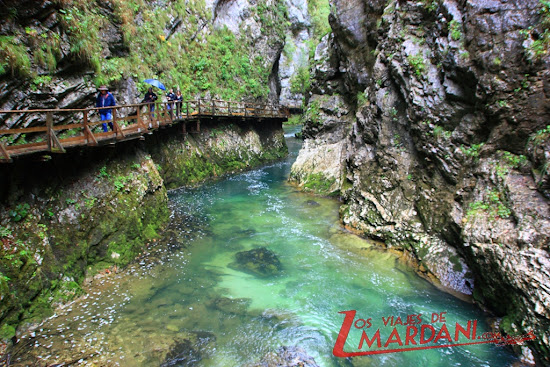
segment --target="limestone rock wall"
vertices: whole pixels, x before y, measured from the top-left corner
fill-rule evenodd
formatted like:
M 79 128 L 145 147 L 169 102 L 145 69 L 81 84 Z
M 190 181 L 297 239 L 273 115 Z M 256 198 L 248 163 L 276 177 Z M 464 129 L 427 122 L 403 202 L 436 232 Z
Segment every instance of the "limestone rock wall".
M 341 213 L 343 223 L 366 236 L 384 240 L 389 247 L 408 250 L 419 262 L 419 269 L 452 290 L 468 294 L 503 318 L 499 328 L 514 335 L 533 329 L 538 338 L 527 346 L 517 348 L 526 361 L 550 362 L 550 274 L 547 158 L 549 133 L 548 51 L 537 52 L 533 45 L 548 24 L 538 1 L 388 1 L 335 0 L 330 18 L 333 32 L 319 44 L 315 57 L 314 75 L 304 129 L 305 147 L 292 172 L 315 172 L 311 167 L 318 167 L 318 175 L 326 177 L 325 187 L 333 183 L 334 171 L 342 172 L 338 189 L 343 201 Z M 335 119 L 333 110 L 317 102 L 335 97 L 344 101 L 344 110 L 350 111 L 344 119 Z M 346 153 L 337 158 L 330 154 L 336 143 Z M 307 173 L 292 176 L 300 184 L 306 186 Z

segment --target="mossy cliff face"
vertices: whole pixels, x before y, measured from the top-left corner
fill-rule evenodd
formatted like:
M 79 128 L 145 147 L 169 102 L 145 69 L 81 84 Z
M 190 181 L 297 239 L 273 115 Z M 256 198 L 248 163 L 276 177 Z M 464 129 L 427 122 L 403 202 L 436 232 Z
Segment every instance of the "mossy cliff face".
M 125 152 L 118 149 L 96 156 L 88 150 L 82 157 L 75 153 L 75 158 L 57 157 L 49 162 L 20 161 L 8 167 L 3 167 L 3 177 L 11 186 L 0 208 L 1 248 L 0 270 L 2 278 L 2 302 L 0 308 L 3 337 L 8 336 L 18 324 L 37 321 L 51 312 L 50 304 L 67 300 L 80 292 L 80 285 L 85 275 L 113 265 L 124 265 L 134 258 L 147 242 L 158 236 L 157 231 L 162 228 L 168 217 L 166 189 L 154 163 L 150 157 L 142 152 Z
M 69 300 L 82 292 L 80 286 L 84 278 L 104 269 L 123 266 L 134 259 L 149 244 L 159 237 L 170 216 L 166 191 L 170 188 L 196 184 L 210 178 L 245 169 L 283 157 L 287 154 L 281 124 L 243 123 L 225 124 L 203 123 L 200 133 L 184 135 L 179 133 L 181 126 L 159 131 L 142 142 L 119 143 L 113 148 L 108 147 L 73 151 L 44 162 L 29 159 L 2 166 L 3 185 L 0 189 L 0 339 L 13 337 L 17 327 L 38 321 L 52 313 L 52 305 Z
M 154 140 L 147 144 L 147 148 L 151 153 L 164 180 L 166 187 L 170 189 L 186 185 L 195 185 L 204 181 L 209 178 L 216 177 L 229 173 L 237 172 L 285 157 L 288 152 L 282 129 L 281 122 L 258 121 L 251 123 L 244 123 L 240 121 L 229 121 L 218 124 L 205 120 L 200 125 L 200 132 L 192 132 L 197 129 L 195 123 L 189 123 L 187 128 L 190 133 L 184 136 L 178 131 L 174 129 L 168 132 L 165 137 L 160 137 L 163 141 L 161 145 Z
M 417 1 L 334 1 L 330 18 L 332 31 L 317 47 L 304 131 L 305 147 L 292 170 L 297 181 L 303 184 L 309 172 L 317 177 L 340 178 L 330 192 L 338 192 L 342 198 L 341 216 L 344 224 L 366 236 L 384 240 L 389 247 L 407 250 L 419 263 L 419 269 L 455 291 L 474 295 L 475 299 L 503 318 L 499 328 L 514 335 L 533 329 L 538 339 L 516 349 L 528 361 L 548 364 L 550 360 L 550 279 L 548 181 L 549 91 L 547 36 L 549 20 L 548 10 L 537 0 L 497 2 Z M 335 119 L 335 108 L 322 102 L 336 97 L 343 100 L 348 118 Z M 340 158 L 330 155 L 335 146 L 342 146 Z

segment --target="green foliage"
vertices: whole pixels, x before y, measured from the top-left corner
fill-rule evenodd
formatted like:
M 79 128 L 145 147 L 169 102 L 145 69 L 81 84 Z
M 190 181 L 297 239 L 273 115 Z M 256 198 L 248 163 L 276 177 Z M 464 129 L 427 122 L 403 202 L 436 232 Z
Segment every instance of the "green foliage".
M 424 8 L 430 12 L 434 12 L 438 9 L 439 5 L 439 0 L 422 0 L 423 4 L 424 4 Z
M 498 100 L 497 103 L 498 106 L 502 108 L 506 107 L 508 106 L 507 101 L 503 100 Z
M 31 89 L 36 90 L 40 87 L 46 86 L 47 85 L 51 82 L 52 78 L 51 76 L 47 75 L 41 75 L 36 77 L 32 80 Z
M 434 137 L 438 137 L 443 136 L 445 139 L 449 139 L 451 137 L 452 133 L 451 131 L 446 130 L 442 127 L 438 125 L 437 124 L 434 128 L 432 134 L 433 132 Z
M 328 0 L 308 0 L 308 10 L 313 27 L 313 34 L 315 39 L 318 40 L 330 32 L 331 29 L 328 21 L 328 17 L 330 13 L 330 5 Z
M 475 159 L 479 158 L 480 151 L 484 144 L 485 143 L 478 143 L 480 144 L 475 144 L 467 148 L 463 145 L 461 146 L 461 150 L 465 156 Z
M 72 60 L 87 64 L 95 71 L 93 80 L 96 85 L 109 84 L 130 76 L 138 80 L 153 77 L 162 80 L 164 84 L 174 89 L 180 88 L 185 99 L 191 99 L 207 93 L 222 99 L 266 98 L 269 92 L 268 80 L 271 69 L 262 56 L 249 58 L 256 45 L 244 36 L 236 36 L 227 29 L 215 29 L 208 33 L 202 32 L 204 22 L 208 22 L 212 16 L 204 0 L 175 0 L 170 2 L 170 7 L 159 7 L 143 0 L 110 0 L 110 6 L 113 10 L 114 20 L 122 29 L 125 57 L 102 58 L 104 43 L 100 35 L 110 31 L 107 20 L 96 3 L 79 0 L 63 0 L 58 2 L 58 13 L 59 25 L 68 38 Z M 9 72 L 30 76 L 31 61 L 54 74 L 61 55 L 61 37 L 52 31 L 45 31 L 28 26 L 24 31 L 30 51 L 13 37 L 2 36 L 0 50 L 0 75 Z M 288 26 L 288 13 L 284 0 L 278 0 L 268 6 L 267 0 L 261 0 L 251 10 L 261 23 L 261 29 L 275 44 L 284 43 Z M 174 34 L 166 36 L 166 32 L 175 15 L 186 20 L 185 25 Z M 41 76 L 32 81 L 31 88 L 36 89 L 49 83 L 48 76 L 41 71 Z M 147 89 L 147 85 L 139 82 L 138 87 L 142 93 Z M 135 21 L 138 14 L 142 22 Z
M 418 78 L 422 78 L 426 70 L 426 65 L 424 59 L 424 58 L 421 53 L 414 55 L 409 55 L 407 58 L 408 61 L 410 66 L 411 66 L 415 73 Z
M 516 169 L 521 167 L 527 165 L 528 161 L 527 157 L 523 155 L 516 155 L 511 153 L 507 151 L 503 151 L 502 154 L 503 155 L 503 159 L 506 163 L 507 164 Z
M 308 66 L 300 66 L 296 71 L 296 73 L 291 77 L 290 82 L 290 91 L 295 94 L 304 94 L 310 86 L 310 75 L 309 71 Z
M 318 100 L 314 100 L 309 103 L 304 115 L 304 120 L 314 125 L 322 125 L 323 122 L 321 118 L 320 109 L 320 103 Z
M 19 222 L 27 217 L 30 206 L 28 203 L 20 203 L 13 209 L 9 211 L 9 217 L 10 215 L 12 221 L 15 222 Z
M 8 228 L 6 227 L 0 226 L 0 238 L 4 238 L 12 235 L 12 231 Z
M 84 203 L 86 208 L 91 209 L 94 207 L 98 199 L 95 197 L 90 197 L 86 196 L 84 199 Z
M 52 72 L 56 71 L 57 63 L 61 57 L 61 48 L 60 43 L 61 39 L 60 35 L 52 31 L 47 31 L 39 35 L 34 29 L 34 32 L 30 31 L 30 37 L 35 45 L 34 50 L 34 61 L 38 64 L 46 68 L 48 71 Z
M 550 0 L 539 0 L 539 5 L 540 7 L 538 13 L 540 14 L 541 18 L 540 24 L 535 27 L 532 26 L 519 32 L 524 35 L 526 39 L 531 39 L 532 41 L 527 50 L 529 51 L 531 60 L 538 60 L 544 55 L 548 54 L 550 47 Z
M 60 9 L 62 24 L 69 37 L 70 45 L 70 52 L 80 60 L 89 64 L 97 72 L 101 71 L 100 64 L 100 60 L 102 48 L 100 36 L 100 31 L 104 23 L 104 17 L 98 10 L 94 3 L 71 1 L 64 9 Z
M 537 146 L 541 144 L 547 140 L 550 136 L 550 125 L 548 125 L 544 128 L 536 132 L 534 136 L 530 137 L 529 140 L 531 143 L 532 141 L 535 146 Z
M 508 218 L 511 214 L 511 210 L 506 206 L 503 194 L 495 189 L 496 190 L 486 191 L 486 198 L 482 201 L 477 201 L 470 204 L 467 212 L 466 217 L 468 220 L 483 213 L 484 214 L 489 215 L 492 219 L 501 218 Z
M 357 94 L 357 105 L 359 106 L 363 106 L 367 101 L 367 97 L 365 93 L 364 92 L 360 92 L 358 93 Z
M 507 151 L 499 151 L 500 161 L 496 164 L 495 169 L 497 176 L 504 179 L 511 169 L 518 169 L 527 165 L 528 161 L 527 157 L 523 155 L 516 155 L 511 153 Z
M 126 176 L 119 175 L 114 178 L 113 184 L 117 191 L 121 191 L 126 187 L 127 183 L 131 181 L 133 177 L 134 173 L 131 173 Z
M 461 25 L 458 21 L 454 20 L 451 20 L 449 24 L 449 29 L 451 37 L 453 40 L 457 41 L 461 39 L 463 35 L 462 34 L 462 29 Z
M 10 72 L 12 76 L 19 75 L 25 77 L 31 76 L 31 70 L 30 68 L 31 64 L 30 59 L 27 53 L 27 47 L 14 37 L 12 36 L 0 36 L 0 75 Z
M 502 62 L 500 58 L 499 57 L 495 57 L 493 60 L 493 65 L 498 66 L 500 66 Z
M 99 180 L 105 178 L 110 178 L 110 176 L 108 172 L 107 174 L 107 170 L 106 166 L 102 166 L 104 167 L 101 167 L 97 176 L 97 180 Z
M 288 120 L 284 122 L 284 125 L 298 125 L 302 123 L 302 120 L 301 115 L 292 115 Z

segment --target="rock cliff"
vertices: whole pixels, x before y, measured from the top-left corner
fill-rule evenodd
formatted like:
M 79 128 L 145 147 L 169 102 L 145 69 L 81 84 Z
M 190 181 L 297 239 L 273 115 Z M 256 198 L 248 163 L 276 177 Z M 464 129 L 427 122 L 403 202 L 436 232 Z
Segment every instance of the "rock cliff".
M 365 236 L 383 240 L 389 247 L 407 251 L 418 263 L 420 271 L 453 291 L 473 295 L 474 299 L 501 317 L 500 329 L 512 335 L 534 330 L 538 339 L 517 349 L 526 362 L 550 363 L 550 265 L 549 242 L 550 228 L 548 180 L 550 97 L 548 29 L 550 18 L 548 6 L 538 0 L 486 1 L 469 2 L 452 0 L 388 1 L 335 0 L 331 9 L 330 22 L 332 30 L 317 47 L 311 71 L 314 78 L 311 85 L 304 129 L 305 145 L 292 169 L 291 178 L 303 187 L 325 194 L 340 194 L 342 198 L 341 217 L 344 224 Z

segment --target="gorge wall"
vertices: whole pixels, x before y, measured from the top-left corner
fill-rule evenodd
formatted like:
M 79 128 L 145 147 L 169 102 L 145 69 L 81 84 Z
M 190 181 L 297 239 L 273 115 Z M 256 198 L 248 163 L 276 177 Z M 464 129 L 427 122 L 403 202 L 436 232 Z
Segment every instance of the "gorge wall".
M 309 92 L 303 134 L 306 140 L 290 176 L 304 188 L 326 195 L 341 195 L 343 202 L 340 212 L 343 224 L 365 236 L 383 240 L 389 247 L 406 252 L 417 261 L 421 272 L 453 291 L 467 294 L 502 318 L 498 327 L 507 334 L 521 334 L 533 329 L 538 339 L 516 348 L 526 362 L 547 365 L 550 361 L 550 262 L 549 245 L 550 225 L 548 164 L 550 129 L 546 126 L 550 120 L 549 40 L 550 8 L 539 0 L 486 1 L 428 0 L 412 2 L 399 0 L 334 0 L 329 18 L 332 31 L 317 47 L 311 70 L 313 78 Z
M 0 339 L 11 338 L 16 332 L 16 328 L 38 322 L 53 312 L 52 307 L 82 293 L 80 286 L 85 277 L 114 266 L 123 266 L 134 259 L 149 246 L 153 246 L 168 223 L 171 213 L 167 196 L 167 189 L 198 184 L 208 179 L 254 167 L 286 156 L 287 150 L 281 123 L 229 121 L 221 123 L 204 121 L 200 131 L 183 135 L 177 126 L 148 135 L 145 141 L 132 141 L 118 144 L 113 147 L 72 149 L 66 154 L 56 156 L 45 162 L 35 157 L 0 166 L 0 270 Z M 186 241 L 177 238 L 172 240 L 184 247 Z

